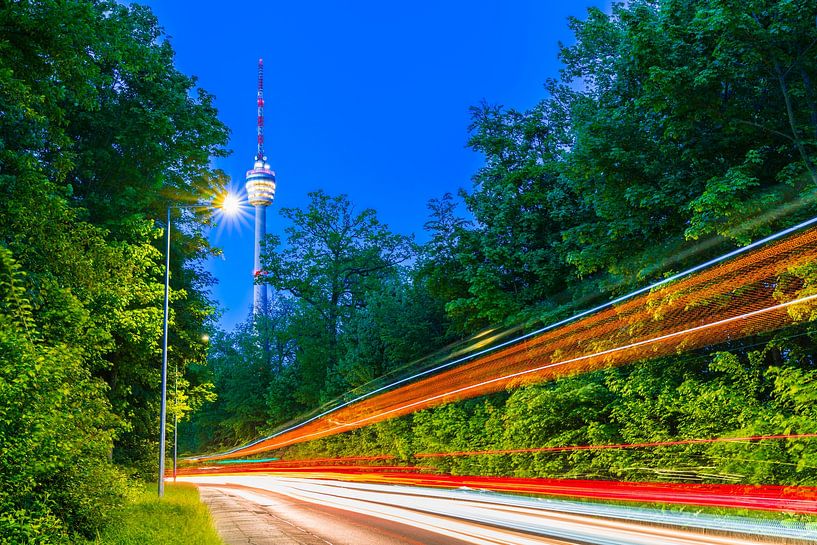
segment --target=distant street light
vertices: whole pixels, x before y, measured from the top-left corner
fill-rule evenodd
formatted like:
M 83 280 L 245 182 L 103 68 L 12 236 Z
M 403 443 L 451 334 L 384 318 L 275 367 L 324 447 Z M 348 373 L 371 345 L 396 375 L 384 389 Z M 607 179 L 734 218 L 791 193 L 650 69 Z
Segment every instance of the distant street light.
M 223 211 L 225 215 L 236 215 L 240 210 L 242 202 L 235 196 L 228 193 L 219 197 L 212 203 L 198 203 L 190 205 L 180 204 L 171 204 L 167 205 L 166 227 L 167 231 L 166 242 L 165 282 L 163 328 L 163 345 L 161 379 L 160 439 L 159 451 L 159 463 L 158 496 L 163 497 L 164 491 L 165 455 L 166 433 L 167 391 L 168 328 L 169 314 L 169 279 L 170 257 L 171 227 L 171 209 L 217 208 Z M 176 426 L 174 422 L 174 479 L 176 470 Z

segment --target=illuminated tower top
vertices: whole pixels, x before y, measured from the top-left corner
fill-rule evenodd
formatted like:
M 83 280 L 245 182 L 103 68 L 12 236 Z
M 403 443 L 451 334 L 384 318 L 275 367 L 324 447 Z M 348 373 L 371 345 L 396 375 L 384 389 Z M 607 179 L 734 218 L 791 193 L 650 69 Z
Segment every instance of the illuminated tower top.
M 274 200 L 276 186 L 275 173 L 271 169 L 264 151 L 264 117 L 263 110 L 264 106 L 263 91 L 263 59 L 259 59 L 258 66 L 257 117 L 257 151 L 253 168 L 246 173 L 246 188 L 250 204 L 254 206 L 269 206 Z

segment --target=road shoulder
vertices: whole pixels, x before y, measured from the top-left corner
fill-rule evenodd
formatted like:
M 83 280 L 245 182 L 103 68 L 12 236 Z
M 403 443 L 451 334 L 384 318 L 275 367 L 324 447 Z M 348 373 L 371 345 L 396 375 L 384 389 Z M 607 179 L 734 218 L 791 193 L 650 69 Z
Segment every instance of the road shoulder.
M 276 516 L 270 509 L 248 500 L 233 492 L 228 488 L 224 488 L 202 485 L 199 489 L 201 501 L 208 506 L 216 528 L 225 545 L 328 545 L 325 540 Z

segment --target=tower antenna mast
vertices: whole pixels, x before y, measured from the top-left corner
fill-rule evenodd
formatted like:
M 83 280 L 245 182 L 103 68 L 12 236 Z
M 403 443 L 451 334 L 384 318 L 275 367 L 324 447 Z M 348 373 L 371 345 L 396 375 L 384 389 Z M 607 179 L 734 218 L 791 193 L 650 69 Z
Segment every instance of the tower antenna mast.
M 264 109 L 263 86 L 263 59 L 259 57 L 258 64 L 258 79 L 257 102 L 257 154 L 256 159 L 262 161 L 265 159 L 264 154 Z

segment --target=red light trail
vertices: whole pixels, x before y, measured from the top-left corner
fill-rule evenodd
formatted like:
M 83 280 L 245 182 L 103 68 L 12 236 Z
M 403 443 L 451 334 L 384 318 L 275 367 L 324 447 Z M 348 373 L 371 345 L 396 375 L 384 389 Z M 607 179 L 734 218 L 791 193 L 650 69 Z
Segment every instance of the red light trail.
M 792 440 L 817 438 L 817 433 L 813 434 L 801 434 L 759 435 L 743 437 L 725 437 L 701 439 L 690 439 L 656 442 L 629 443 L 619 444 L 577 445 L 512 449 L 502 449 L 423 453 L 415 453 L 414 458 L 435 458 L 453 456 L 499 455 L 512 454 L 550 452 L 560 452 L 586 450 L 624 449 L 663 447 L 686 445 L 721 443 L 756 442 L 774 440 Z
M 261 475 L 276 477 L 296 477 L 306 479 L 330 479 L 351 482 L 395 484 L 446 489 L 459 489 L 464 488 L 518 494 L 611 501 L 702 506 L 817 515 L 817 487 L 765 485 L 665 483 L 661 482 L 629 482 L 596 480 L 434 475 L 407 472 L 405 467 L 397 473 L 387 466 L 376 472 L 370 467 L 298 468 L 283 468 L 263 471 L 253 467 L 245 471 L 235 470 L 226 471 L 212 469 L 188 470 L 180 475 L 181 479 L 203 482 L 202 478 L 212 477 L 240 483 L 242 478 Z
M 654 448 L 701 444 L 726 443 L 754 443 L 770 441 L 817 439 L 817 433 L 796 434 L 758 435 L 735 437 L 697 438 L 649 442 L 587 445 L 571 445 L 508 449 L 496 449 L 440 452 L 423 452 L 411 454 L 414 459 L 493 455 L 528 454 L 550 452 L 561 452 L 595 450 L 621 450 L 643 448 Z M 326 468 L 336 468 L 343 464 L 358 462 L 370 462 L 393 461 L 397 459 L 395 455 L 383 454 L 379 455 L 342 457 L 332 457 L 280 460 L 260 462 L 250 459 L 243 466 L 239 460 L 229 467 L 212 468 L 206 472 L 221 472 L 246 471 L 254 468 L 259 471 L 265 471 L 289 468 L 314 468 L 321 464 Z M 192 466 L 187 472 L 192 475 L 201 470 Z M 408 466 L 410 469 L 435 469 L 416 466 Z M 405 469 L 407 466 L 394 466 L 391 469 Z M 374 466 L 358 466 L 362 468 L 370 468 Z M 377 466 L 380 470 L 386 466 Z
M 489 456 L 515 454 L 534 454 L 542 452 L 565 452 L 585 450 L 621 450 L 641 448 L 655 448 L 688 445 L 702 445 L 716 443 L 758 443 L 762 441 L 793 441 L 807 439 L 817 439 L 817 433 L 796 433 L 794 434 L 762 435 L 751 435 L 743 437 L 715 437 L 699 439 L 678 439 L 671 441 L 654 441 L 639 443 L 622 443 L 591 445 L 571 445 L 509 449 L 464 450 L 445 452 L 419 452 L 412 455 L 415 459 L 442 458 L 453 456 Z M 290 469 L 297 471 L 309 471 L 317 468 L 330 470 L 339 468 L 360 471 L 373 470 L 432 470 L 436 468 L 419 466 L 399 466 L 347 465 L 358 462 L 376 462 L 395 461 L 397 457 L 390 454 L 379 454 L 372 456 L 353 456 L 329 458 L 310 458 L 261 462 L 249 460 L 244 464 L 238 462 L 232 465 L 206 468 L 189 467 L 180 471 L 187 474 L 257 471 L 273 471 Z
M 465 487 L 498 492 L 624 502 L 657 503 L 732 508 L 817 515 L 817 487 L 727 484 L 692 484 L 649 482 L 631 482 L 579 479 L 522 478 L 438 475 L 433 467 L 393 465 L 395 455 L 379 455 L 240 463 L 227 466 L 187 467 L 179 470 L 179 475 L 195 479 L 202 476 L 221 475 L 228 479 L 252 475 L 287 476 L 308 479 L 336 479 L 344 481 L 393 484 L 452 489 Z M 686 439 L 668 441 L 595 445 L 573 445 L 520 449 L 508 449 L 423 453 L 414 454 L 414 458 L 423 459 L 456 456 L 504 455 L 527 453 L 576 451 L 583 450 L 653 448 L 700 444 L 806 440 L 817 438 L 817 433 Z M 381 462 L 393 462 L 388 465 L 373 465 Z
M 381 531 L 371 538 L 358 535 L 350 540 L 350 528 L 339 525 L 340 521 L 357 520 L 357 527 L 375 528 L 380 525 L 374 518 L 400 523 L 400 543 L 438 543 L 438 539 L 414 534 L 415 529 L 457 539 L 455 543 L 470 543 L 476 545 L 531 545 L 574 543 L 605 545 L 643 544 L 706 545 L 757 545 L 761 543 L 804 542 L 817 538 L 817 532 L 804 522 L 778 521 L 762 518 L 674 510 L 670 511 L 595 502 L 578 502 L 555 498 L 540 498 L 489 492 L 486 488 L 453 487 L 454 483 L 433 487 L 399 483 L 370 483 L 347 479 L 338 479 L 328 474 L 316 474 L 312 477 L 256 474 L 188 477 L 183 479 L 203 486 L 208 495 L 232 499 L 258 514 L 273 512 L 276 519 L 286 521 L 321 537 L 323 542 L 385 543 Z M 698 487 L 697 492 L 714 498 L 723 491 L 707 487 Z M 317 516 L 326 507 L 332 510 L 327 517 Z M 335 513 L 337 508 L 345 512 L 339 520 Z M 760 494 L 754 498 L 765 504 Z M 340 530 L 325 532 L 330 527 Z M 582 484 L 565 482 L 568 486 Z

